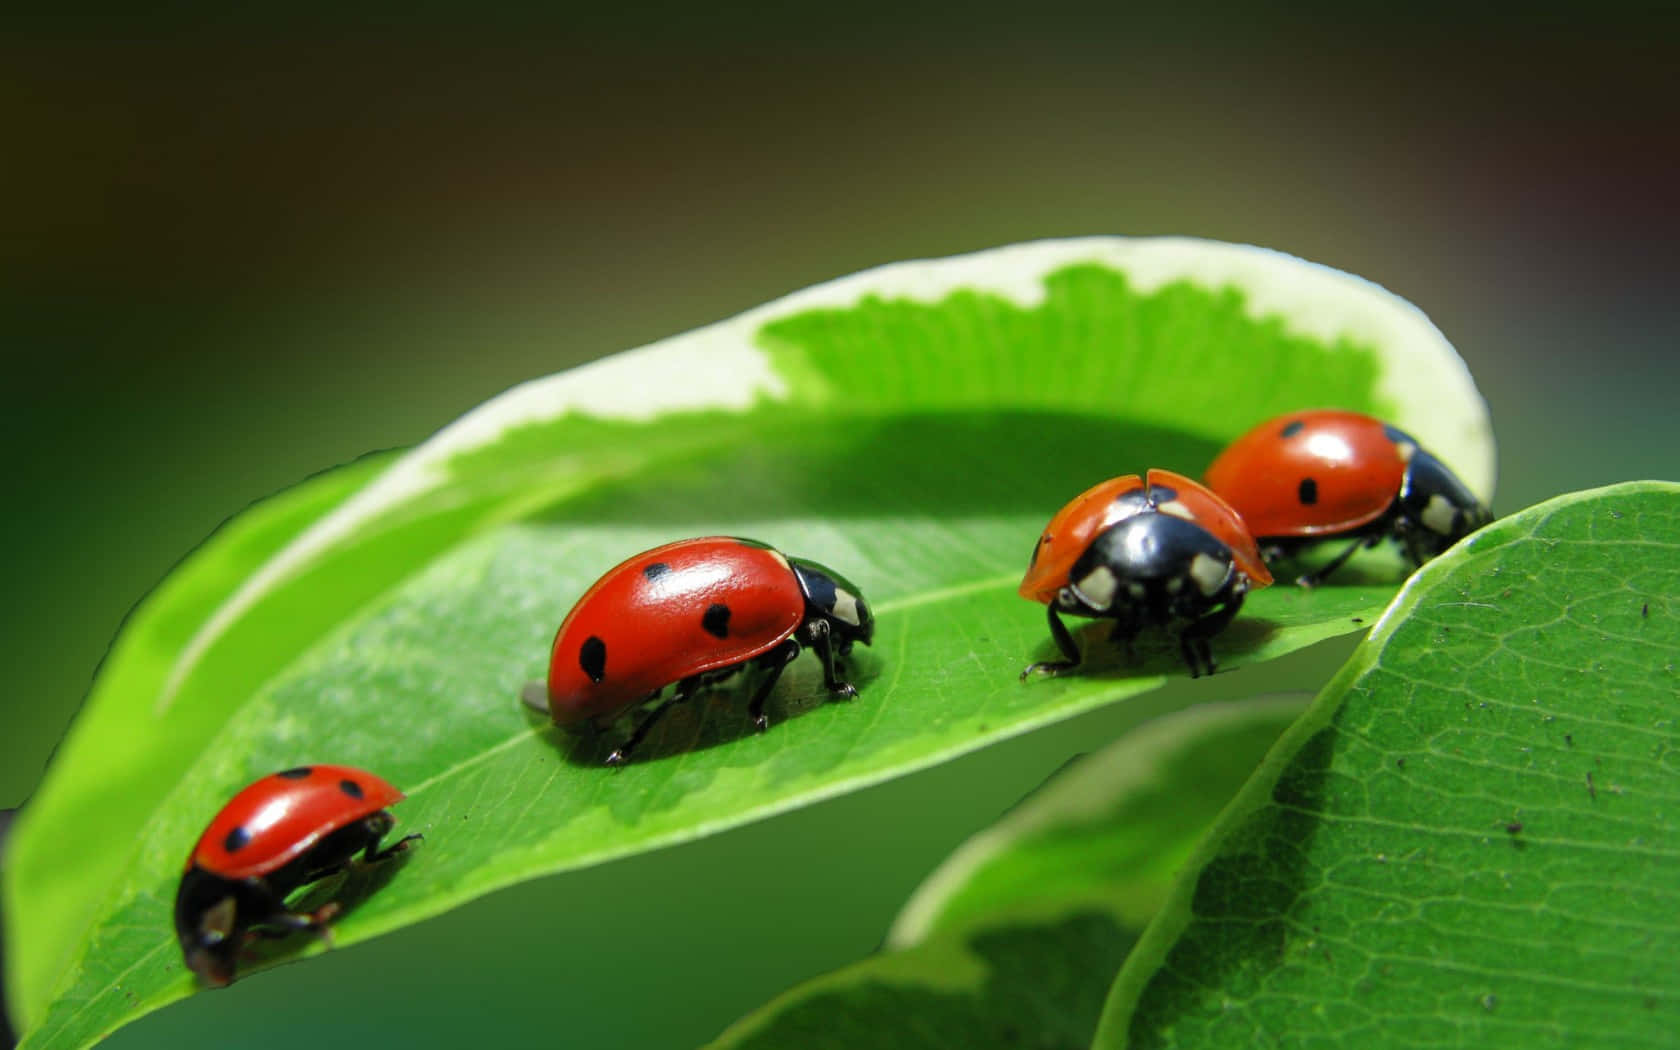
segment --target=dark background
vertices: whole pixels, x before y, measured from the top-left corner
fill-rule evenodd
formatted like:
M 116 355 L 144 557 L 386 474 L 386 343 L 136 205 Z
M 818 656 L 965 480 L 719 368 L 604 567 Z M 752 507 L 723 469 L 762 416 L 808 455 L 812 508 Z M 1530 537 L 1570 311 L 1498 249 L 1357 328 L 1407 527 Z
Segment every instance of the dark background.
M 462 17 L 425 3 L 374 16 L 249 7 L 208 19 L 180 7 L 134 16 L 12 16 L 0 34 L 0 336 L 7 353 L 1 426 L 12 467 L 3 537 L 5 689 L 0 705 L 0 806 L 26 799 L 127 610 L 219 522 L 261 496 L 372 449 L 408 445 L 513 383 L 722 318 L 800 287 L 884 262 L 1066 234 L 1189 234 L 1274 247 L 1369 277 L 1419 304 L 1459 347 L 1489 402 L 1501 446 L 1499 511 L 1612 480 L 1676 476 L 1680 99 L 1675 17 L 1627 5 L 1518 13 L 1298 7 L 1292 13 L 982 5 L 960 15 L 860 6 L 791 15 L 779 9 L 605 8 L 586 15 L 501 8 Z M 868 951 L 921 873 L 1069 755 L 1112 736 L 1115 716 L 1097 715 L 883 788 L 677 850 L 524 886 L 373 944 L 264 976 L 148 1018 L 111 1046 L 349 1044 L 400 1038 L 413 1047 L 483 1039 L 590 1045 L 691 1045 L 786 986 Z M 1336 650 L 1282 669 L 1310 686 L 1340 657 Z

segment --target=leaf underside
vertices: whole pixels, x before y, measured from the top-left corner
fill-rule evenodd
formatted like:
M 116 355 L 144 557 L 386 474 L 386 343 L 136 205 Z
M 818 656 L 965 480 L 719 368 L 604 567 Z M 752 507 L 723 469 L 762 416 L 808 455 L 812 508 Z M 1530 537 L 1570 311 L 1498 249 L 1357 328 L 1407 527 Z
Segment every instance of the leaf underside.
M 916 942 L 806 983 L 731 1026 L 708 1050 L 784 1047 L 1009 1048 L 1025 1045 L 1085 1047 L 1095 1029 L 1108 983 L 1172 883 L 1174 872 L 1282 731 L 1305 706 L 1304 698 L 1291 697 L 1208 705 L 1158 719 L 1065 769 L 996 826 L 971 839 L 916 895 Z

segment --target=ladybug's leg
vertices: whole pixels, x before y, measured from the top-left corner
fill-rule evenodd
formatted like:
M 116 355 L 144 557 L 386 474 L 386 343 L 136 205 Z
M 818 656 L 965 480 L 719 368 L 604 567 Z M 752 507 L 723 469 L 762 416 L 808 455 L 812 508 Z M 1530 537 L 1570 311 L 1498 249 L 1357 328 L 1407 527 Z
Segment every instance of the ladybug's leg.
M 627 762 L 633 750 L 668 711 L 673 706 L 687 701 L 702 684 L 702 676 L 694 675 L 679 681 L 670 697 L 661 703 L 636 725 L 628 739 L 607 756 L 606 765 L 617 766 Z
M 801 652 L 801 645 L 790 637 L 759 658 L 765 668 L 765 672 L 750 701 L 749 712 L 757 730 L 764 731 L 768 725 L 768 718 L 764 710 L 768 697 L 786 667 Z
M 604 734 L 612 730 L 623 712 L 615 712 L 609 714 L 595 715 L 570 727 L 587 735 L 588 742 L 592 745 Z M 660 698 L 663 688 L 651 690 L 641 701 L 633 705 L 633 709 L 643 708 Z
M 297 932 L 312 932 L 331 947 L 330 922 L 339 914 L 341 907 L 338 902 L 329 902 L 312 912 L 298 913 L 280 909 L 263 920 L 262 925 L 253 931 L 264 938 L 283 938 Z
M 1047 605 L 1049 626 L 1053 638 L 1066 659 L 1059 661 L 1046 661 L 1031 664 L 1021 672 L 1020 677 L 1023 681 L 1034 673 L 1056 674 L 1077 667 L 1081 662 L 1081 653 L 1071 634 L 1061 620 L 1055 607 Z
M 411 842 L 423 840 L 424 836 L 419 833 L 411 833 L 381 850 L 377 848 L 377 842 L 370 843 L 364 852 L 361 859 L 363 864 L 376 864 L 390 859 L 401 853 L 406 852 Z
M 330 901 L 311 912 L 292 912 L 285 907 L 286 886 L 303 885 L 294 875 L 279 873 L 279 887 L 256 880 L 249 880 L 245 887 L 248 925 L 244 935 L 246 945 L 258 939 L 282 939 L 299 932 L 312 932 L 331 947 L 329 924 L 339 914 L 341 907 L 337 901 Z M 320 875 L 311 872 L 311 881 Z
M 1449 545 L 1447 537 L 1409 523 L 1403 518 L 1396 522 L 1394 534 L 1413 569 L 1418 568 L 1445 550 Z
M 338 829 L 322 840 L 305 855 L 307 862 L 303 867 L 282 877 L 270 876 L 271 884 L 289 887 L 302 886 L 345 870 L 360 853 L 365 864 L 388 858 L 404 848 L 399 842 L 383 852 L 379 851 L 379 842 L 394 826 L 394 819 L 387 811 L 378 811 L 351 825 Z M 419 837 L 412 834 L 402 841 Z
M 855 686 L 838 678 L 835 669 L 835 651 L 830 624 L 826 619 L 813 617 L 802 624 L 796 633 L 797 640 L 812 648 L 819 657 L 823 669 L 825 686 L 831 693 L 848 700 L 858 695 Z
M 410 842 L 424 839 L 422 834 L 416 833 L 410 834 L 384 848 L 380 849 L 380 841 L 392 828 L 394 820 L 388 812 L 382 811 L 365 818 L 362 823 L 366 831 L 366 845 L 361 849 L 360 864 L 371 865 L 386 861 L 406 851 Z M 352 857 L 356 851 L 352 848 Z
M 1245 595 L 1237 592 L 1218 609 L 1186 626 L 1180 634 L 1181 653 L 1194 679 L 1204 673 L 1212 675 L 1218 666 L 1213 658 L 1209 639 L 1224 629 L 1235 617 L 1242 606 Z
M 1328 563 L 1315 571 L 1297 578 L 1298 585 L 1307 588 L 1315 587 L 1323 583 L 1328 576 L 1348 561 L 1354 553 L 1363 548 L 1373 547 L 1383 539 L 1380 533 L 1358 538 Z

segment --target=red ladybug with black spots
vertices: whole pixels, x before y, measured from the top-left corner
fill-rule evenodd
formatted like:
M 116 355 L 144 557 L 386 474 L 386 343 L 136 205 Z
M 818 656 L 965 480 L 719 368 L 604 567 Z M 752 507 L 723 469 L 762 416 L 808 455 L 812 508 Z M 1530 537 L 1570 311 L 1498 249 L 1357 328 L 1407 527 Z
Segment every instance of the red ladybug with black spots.
M 1113 619 L 1112 641 L 1128 645 L 1144 627 L 1183 623 L 1179 636 L 1182 656 L 1194 676 L 1216 669 L 1209 641 L 1235 618 L 1247 592 L 1273 582 L 1253 539 L 1234 510 L 1197 482 L 1167 470 L 1151 469 L 1145 477 L 1129 475 L 1105 481 L 1076 497 L 1054 516 L 1039 539 L 1018 593 L 1023 597 L 1046 604 L 1051 635 L 1066 659 L 1032 664 L 1021 675 L 1069 670 L 1081 664 L 1082 654 L 1059 614 Z
M 1386 538 L 1394 538 L 1414 567 L 1440 554 L 1458 540 L 1492 520 L 1491 514 L 1455 474 L 1406 432 L 1365 414 L 1340 410 L 1314 410 L 1283 415 L 1259 424 L 1229 445 L 1206 471 L 1206 483 L 1237 510 L 1270 557 L 1290 557 L 1320 541 L 1343 538 L 1353 541 L 1325 566 L 1297 580 L 1306 587 L 1320 583 L 1362 548 L 1373 547 Z
M 633 556 L 608 572 L 585 593 L 561 624 L 553 643 L 545 696 L 552 721 L 563 726 L 588 720 L 598 727 L 659 696 L 665 686 L 676 684 L 671 697 L 645 717 L 606 761 L 621 765 L 672 704 L 685 701 L 700 688 L 753 666 L 763 673 L 748 707 L 758 729 L 767 728 L 764 703 L 783 670 L 806 646 L 814 650 L 821 661 L 826 688 L 842 698 L 856 696 L 856 687 L 838 677 L 836 667 L 857 642 L 871 643 L 874 619 L 859 590 L 834 571 L 809 560 L 789 557 L 758 541 L 729 537 L 704 537 L 674 542 Z
M 331 901 L 310 914 L 288 911 L 285 899 L 297 889 L 348 867 L 359 853 L 365 863 L 381 862 L 405 850 L 419 835 L 410 835 L 381 850 L 379 843 L 395 822 L 385 808 L 405 798 L 402 792 L 376 775 L 346 766 L 316 765 L 292 768 L 260 779 L 235 795 L 212 820 L 189 855 L 176 898 L 174 921 L 186 964 L 208 984 L 219 988 L 233 981 L 238 952 L 255 937 L 282 937 L 299 930 L 322 934 L 341 906 Z

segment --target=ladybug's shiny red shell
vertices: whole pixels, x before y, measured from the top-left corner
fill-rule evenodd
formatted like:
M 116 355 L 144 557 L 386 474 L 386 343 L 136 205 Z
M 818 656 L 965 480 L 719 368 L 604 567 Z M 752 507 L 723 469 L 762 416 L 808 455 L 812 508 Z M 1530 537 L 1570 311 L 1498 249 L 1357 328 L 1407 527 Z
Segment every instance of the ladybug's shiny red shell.
M 1418 449 L 1417 443 L 1402 431 L 1364 414 L 1339 410 L 1313 410 L 1276 417 L 1251 429 L 1227 447 L 1207 470 L 1206 484 L 1236 508 L 1254 536 L 1267 538 L 1329 536 L 1351 532 L 1382 518 L 1400 494 L 1409 462 Z
M 1196 524 L 1230 548 L 1233 563 L 1259 588 L 1273 582 L 1255 542 L 1240 516 L 1222 499 L 1197 482 L 1168 470 L 1150 469 L 1146 479 L 1132 474 L 1104 481 L 1074 498 L 1051 519 L 1036 545 L 1028 571 L 1019 588 L 1020 596 L 1047 604 L 1054 600 L 1059 590 L 1068 584 L 1070 571 L 1087 550 L 1095 537 L 1125 518 L 1152 509 Z
M 585 593 L 558 629 L 553 645 L 547 683 L 549 710 L 555 723 L 566 724 L 597 716 L 610 717 L 644 701 L 666 685 L 753 659 L 792 636 L 806 618 L 807 601 L 792 566 L 780 552 L 752 541 L 726 537 L 706 537 L 675 542 L 636 555 L 609 571 Z
M 323 837 L 404 799 L 403 793 L 380 777 L 362 770 L 340 765 L 300 766 L 261 778 L 235 795 L 212 820 L 192 850 L 184 869 L 196 866 L 216 876 L 232 880 L 253 878 L 269 874 L 305 852 Z

